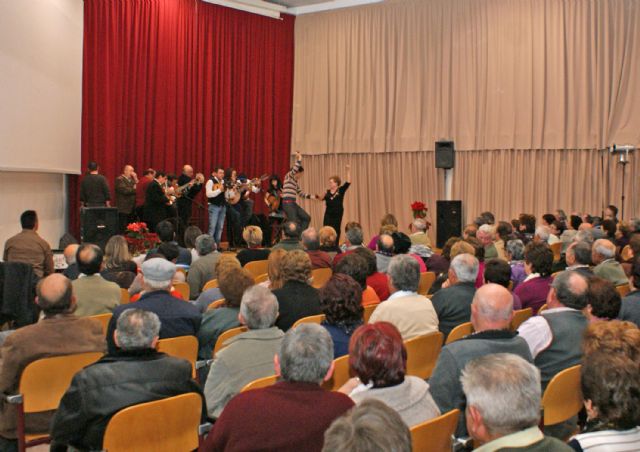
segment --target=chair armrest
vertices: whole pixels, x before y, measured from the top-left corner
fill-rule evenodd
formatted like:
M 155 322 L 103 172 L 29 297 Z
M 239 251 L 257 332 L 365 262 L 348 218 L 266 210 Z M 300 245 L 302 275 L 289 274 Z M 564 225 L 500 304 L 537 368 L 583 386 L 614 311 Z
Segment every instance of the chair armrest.
M 204 368 L 205 367 L 209 365 L 213 362 L 213 359 L 208 359 L 204 360 L 197 360 L 195 364 L 195 368 L 198 369 Z
M 23 403 L 23 395 L 21 394 L 16 394 L 14 395 L 9 395 L 5 396 L 5 399 L 8 403 L 17 405 Z
M 456 452 L 471 451 L 473 450 L 473 438 L 469 437 L 462 437 L 460 438 L 454 438 L 452 446 L 452 450 Z
M 200 424 L 198 428 L 198 435 L 201 436 L 207 434 L 212 428 L 213 424 L 208 422 L 205 423 L 201 424 Z

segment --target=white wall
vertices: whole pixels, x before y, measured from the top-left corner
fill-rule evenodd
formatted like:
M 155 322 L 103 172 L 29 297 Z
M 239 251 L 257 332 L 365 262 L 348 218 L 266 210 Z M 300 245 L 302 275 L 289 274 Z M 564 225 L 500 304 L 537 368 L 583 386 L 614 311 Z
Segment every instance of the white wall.
M 39 232 L 42 237 L 49 242 L 53 249 L 57 248 L 60 237 L 67 231 L 67 214 L 66 177 L 61 174 L 14 172 L 0 172 L 0 223 L 0 244 L 3 250 L 6 239 L 21 231 L 19 217 L 24 210 L 36 210 L 39 218 Z

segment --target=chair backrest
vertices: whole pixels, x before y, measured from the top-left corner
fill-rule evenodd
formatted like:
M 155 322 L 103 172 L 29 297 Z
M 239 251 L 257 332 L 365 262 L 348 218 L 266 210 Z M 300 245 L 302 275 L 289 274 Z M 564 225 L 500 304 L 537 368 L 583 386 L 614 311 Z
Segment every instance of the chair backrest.
M 412 450 L 417 451 L 442 452 L 447 452 L 451 451 L 452 441 L 452 437 L 457 426 L 460 410 L 454 409 L 438 417 L 414 426 L 410 430 L 412 441 Z
M 542 397 L 542 404 L 544 425 L 551 425 L 560 423 L 574 416 L 582 409 L 583 403 L 580 380 L 581 365 L 576 365 L 560 372 L 553 377 L 549 383 Z
M 332 377 L 327 381 L 323 382 L 322 386 L 328 390 L 336 391 L 346 383 L 350 379 L 349 358 L 348 354 L 343 356 L 335 359 L 334 362 L 334 371 Z
M 231 338 L 249 330 L 246 326 L 239 326 L 241 327 L 236 327 L 225 331 L 219 335 L 216 341 L 213 351 L 213 357 L 215 354 L 226 346 L 224 342 Z
M 436 279 L 436 274 L 433 272 L 421 272 L 419 284 L 417 293 L 426 296 L 431 287 Z
M 630 291 L 630 285 L 628 284 L 622 284 L 624 285 L 620 285 L 616 286 L 616 289 L 620 296 L 621 297 L 623 297 L 627 295 Z
M 213 280 L 209 280 L 203 287 L 202 292 L 211 289 L 220 287 L 217 279 L 211 279 Z
M 207 311 L 219 308 L 220 307 L 225 303 L 225 299 L 223 298 L 216 300 L 209 304 L 207 308 Z
M 532 308 L 527 308 L 514 311 L 513 316 L 511 323 L 511 331 L 516 331 L 521 324 L 532 316 L 533 312 Z
M 270 279 L 268 273 L 264 273 L 260 275 L 259 275 L 254 278 L 255 284 L 260 284 Z
M 104 333 L 106 334 L 108 326 L 109 323 L 113 315 L 110 313 L 104 313 L 106 314 L 101 314 L 90 316 L 88 317 L 91 319 L 98 321 L 101 325 Z
M 309 316 L 298 319 L 293 325 L 292 328 L 294 328 L 301 324 L 306 323 L 313 323 L 318 324 L 322 323 L 325 319 L 326 318 L 324 314 L 319 314 L 317 315 Z
M 245 269 L 252 274 L 254 278 L 268 272 L 268 260 L 259 260 L 257 261 L 252 261 L 245 264 L 244 269 Z
M 542 312 L 546 310 L 548 307 L 546 303 L 544 304 L 538 309 L 537 313 L 538 315 Z
M 372 314 L 376 308 L 380 303 L 375 303 L 377 304 L 373 304 L 365 306 L 364 307 L 363 316 L 363 320 L 365 324 L 367 324 Z
M 126 451 L 147 452 L 163 452 L 184 451 L 198 449 L 199 443 L 198 428 L 201 420 L 202 402 L 201 396 L 193 392 L 172 397 L 131 406 L 116 413 L 110 420 L 105 431 L 103 443 L 103 449 L 110 452 Z
M 23 395 L 25 413 L 53 410 L 57 408 L 62 397 L 68 388 L 74 375 L 83 368 L 97 361 L 104 355 L 100 351 L 44 358 L 34 361 L 26 366 L 20 378 L 19 393 Z
M 121 298 L 120 303 L 122 304 L 126 304 L 130 303 L 130 295 L 128 291 L 128 289 L 122 288 L 121 289 Z
M 331 277 L 333 272 L 331 268 L 318 268 L 311 271 L 312 279 L 311 284 L 314 288 L 319 289 L 323 287 L 328 281 Z
M 191 363 L 194 374 L 195 376 L 195 364 L 197 359 L 198 349 L 198 339 L 194 336 L 180 336 L 178 337 L 159 339 L 157 348 L 159 352 L 162 352 L 174 357 L 185 359 Z
M 561 254 L 563 243 L 561 242 L 557 242 L 552 244 L 551 243 L 550 247 L 553 253 L 554 259 L 557 263 L 561 258 Z
M 448 335 L 446 341 L 446 345 L 457 340 L 461 339 L 466 336 L 473 332 L 473 327 L 471 322 L 466 322 L 455 327 Z
M 444 335 L 440 332 L 433 332 L 404 341 L 407 353 L 407 365 L 406 374 L 416 376 L 427 380 L 431 375 L 434 369 L 444 341 Z
M 264 377 L 253 381 L 247 384 L 242 388 L 240 392 L 244 392 L 252 389 L 256 389 L 265 387 L 270 386 L 274 384 L 278 381 L 279 376 L 275 375 L 271 375 L 273 376 Z
M 185 301 L 188 301 L 190 296 L 190 286 L 185 282 L 175 282 L 177 283 L 173 283 L 173 285 L 174 289 L 180 293 Z

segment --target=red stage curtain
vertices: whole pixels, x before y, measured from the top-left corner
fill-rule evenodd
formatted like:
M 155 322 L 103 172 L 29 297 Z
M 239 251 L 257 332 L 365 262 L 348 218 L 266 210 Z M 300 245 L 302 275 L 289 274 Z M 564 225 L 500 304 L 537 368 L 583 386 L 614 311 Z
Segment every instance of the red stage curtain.
M 139 175 L 148 166 L 178 174 L 186 162 L 209 177 L 214 165 L 233 166 L 251 177 L 266 173 L 283 173 L 289 165 L 293 84 L 294 18 L 286 15 L 277 20 L 192 0 L 85 0 L 82 137 L 82 162 L 97 160 L 111 185 L 126 163 L 134 165 Z M 69 185 L 70 219 L 71 230 L 78 231 L 78 177 L 72 177 Z

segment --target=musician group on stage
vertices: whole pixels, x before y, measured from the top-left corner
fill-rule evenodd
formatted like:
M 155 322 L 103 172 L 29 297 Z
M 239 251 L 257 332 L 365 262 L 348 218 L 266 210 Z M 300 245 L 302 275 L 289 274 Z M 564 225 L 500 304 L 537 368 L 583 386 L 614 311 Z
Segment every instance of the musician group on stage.
M 137 220 L 144 221 L 152 233 L 158 223 L 167 219 L 175 222 L 177 231 L 184 230 L 189 224 L 194 203 L 204 208 L 195 198 L 204 187 L 209 218 L 209 232 L 219 247 L 226 218 L 227 222 L 227 237 L 230 249 L 242 246 L 242 232 L 253 216 L 254 202 L 250 195 L 260 193 L 262 182 L 268 179 L 263 199 L 269 210 L 269 229 L 280 224 L 286 219 L 297 222 L 302 231 L 309 226 L 310 216 L 297 202 L 297 197 L 325 201 L 326 209 L 323 223 L 333 227 L 340 234 L 344 195 L 350 184 L 350 169 L 348 164 L 346 181 L 343 185 L 339 176 L 332 176 L 329 180 L 329 186 L 324 196 L 312 195 L 302 191 L 299 181 L 304 172 L 300 154 L 296 153 L 295 163 L 284 177 L 284 184 L 278 175 L 266 175 L 250 180 L 232 168 L 215 167 L 207 181 L 202 173 L 195 173 L 191 165 L 184 165 L 180 176 L 167 175 L 164 171 L 156 171 L 149 167 L 139 179 L 131 165 L 126 165 L 115 181 L 116 206 L 119 214 L 119 226 L 121 234 L 129 223 Z M 94 162 L 89 163 L 89 173 L 81 183 L 81 206 L 110 206 L 110 201 L 104 177 L 98 173 L 98 165 Z

